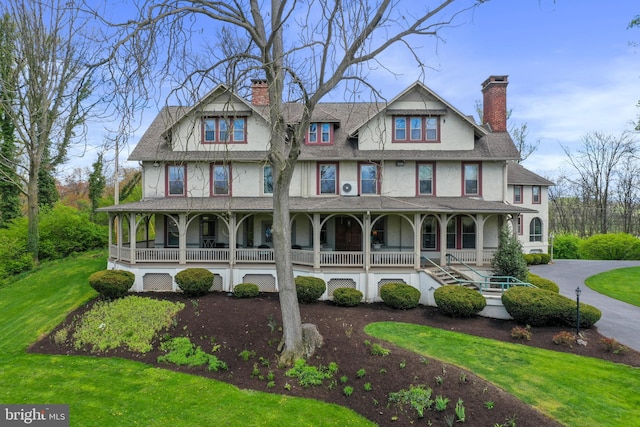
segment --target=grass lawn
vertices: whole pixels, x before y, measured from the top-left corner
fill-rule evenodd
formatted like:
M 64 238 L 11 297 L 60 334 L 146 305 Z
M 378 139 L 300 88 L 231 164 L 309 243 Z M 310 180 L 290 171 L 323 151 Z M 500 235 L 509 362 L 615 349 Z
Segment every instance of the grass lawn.
M 0 288 L 0 402 L 7 404 L 70 404 L 70 425 L 77 426 L 187 426 L 210 425 L 301 426 L 363 426 L 372 424 L 348 409 L 312 400 L 241 390 L 227 384 L 203 378 L 151 367 L 145 364 L 114 358 L 32 355 L 25 352 L 28 345 L 55 327 L 70 311 L 97 295 L 89 286 L 87 278 L 91 273 L 106 268 L 105 255 L 93 253 L 46 264 L 9 286 Z
M 373 336 L 393 343 L 422 355 L 438 359 L 467 369 L 496 385 L 568 426 L 626 426 L 637 425 L 640 418 L 640 369 L 595 359 L 508 343 L 423 326 L 400 323 L 386 322 L 367 325 L 365 331 Z
M 628 267 L 604 272 L 587 278 L 585 282 L 590 288 L 600 293 L 610 297 L 636 306 L 640 306 L 640 267 Z

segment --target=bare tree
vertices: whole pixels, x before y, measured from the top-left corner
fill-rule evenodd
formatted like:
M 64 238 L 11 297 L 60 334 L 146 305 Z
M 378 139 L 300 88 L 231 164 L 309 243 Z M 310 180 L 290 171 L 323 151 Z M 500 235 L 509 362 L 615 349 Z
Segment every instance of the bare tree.
M 563 150 L 567 156 L 569 164 L 575 169 L 578 178 L 575 182 L 581 187 L 583 203 L 592 205 L 592 216 L 597 228 L 593 231 L 607 234 L 609 226 L 611 194 L 615 186 L 616 172 L 627 159 L 635 155 L 637 149 L 636 142 L 631 133 L 625 131 L 618 137 L 603 134 L 599 132 L 595 132 L 585 135 L 582 139 L 582 147 L 574 152 L 563 146 Z
M 625 233 L 634 234 L 639 230 L 635 230 L 634 217 L 640 203 L 640 191 L 637 186 L 638 179 L 640 176 L 640 166 L 637 161 L 637 158 L 631 156 L 625 159 L 618 169 L 617 174 L 617 187 L 615 193 L 621 223 L 619 228 Z
M 119 25 L 115 49 L 106 61 L 111 61 L 118 90 L 128 96 L 121 106 L 122 113 L 136 111 L 135 103 L 149 90 L 148 71 L 158 64 L 164 81 L 171 77 L 177 86 L 217 78 L 226 81 L 238 82 L 237 74 L 252 75 L 265 79 L 268 87 L 270 130 L 268 157 L 273 173 L 273 236 L 276 269 L 283 322 L 283 349 L 280 360 L 286 364 L 305 356 L 301 320 L 293 278 L 289 201 L 289 190 L 295 166 L 313 113 L 319 101 L 337 88 L 349 93 L 359 93 L 358 84 L 367 88 L 376 96 L 377 92 L 367 79 L 367 69 L 386 68 L 377 58 L 390 48 L 405 48 L 407 55 L 415 60 L 417 67 L 424 68 L 420 55 L 412 49 L 412 39 L 417 36 L 438 37 L 439 30 L 453 21 L 457 15 L 478 6 L 484 0 L 442 0 L 423 2 L 395 0 L 360 1 L 313 0 L 309 2 L 241 0 L 226 2 L 199 0 L 177 0 L 160 2 L 148 0 L 137 3 L 139 18 Z M 205 27 L 225 29 L 228 33 L 246 41 L 245 50 L 229 49 L 226 57 L 212 57 L 206 67 L 188 69 L 189 58 L 199 56 L 188 50 L 191 43 L 191 32 Z M 303 107 L 295 124 L 287 123 L 285 102 L 297 102 Z M 98 18 L 102 15 L 94 10 L 94 15 Z
M 14 79 L 18 82 L 13 101 L 9 103 L 2 99 L 2 108 L 13 122 L 19 154 L 16 158 L 16 163 L 7 165 L 17 167 L 19 172 L 13 183 L 26 196 L 29 225 L 27 247 L 37 262 L 39 241 L 38 222 L 38 176 L 44 159 L 51 165 L 60 164 L 65 159 L 69 146 L 78 140 L 82 133 L 82 127 L 90 109 L 86 102 L 94 87 L 91 78 L 92 69 L 87 66 L 89 59 L 94 52 L 79 36 L 84 24 L 79 18 L 78 9 L 72 2 L 60 0 L 45 2 L 33 0 L 5 0 L 0 7 L 0 12 L 11 16 L 14 22 L 16 35 L 14 56 L 16 63 Z M 0 160 L 11 163 L 11 159 L 5 158 Z

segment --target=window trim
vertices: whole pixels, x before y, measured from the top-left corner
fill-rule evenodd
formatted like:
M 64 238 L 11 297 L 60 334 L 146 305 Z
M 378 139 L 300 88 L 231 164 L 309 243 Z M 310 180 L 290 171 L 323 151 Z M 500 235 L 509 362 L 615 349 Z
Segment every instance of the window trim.
M 236 116 L 214 116 L 204 116 L 201 120 L 201 142 L 203 145 L 224 144 L 243 144 L 248 143 L 247 131 L 248 122 L 246 117 Z M 215 130 L 214 128 L 215 140 L 206 140 L 206 124 L 207 120 L 215 120 Z M 236 120 L 241 120 L 243 123 L 243 140 L 235 140 L 235 134 L 236 130 L 234 125 Z M 220 129 L 220 121 L 225 121 L 229 123 L 229 127 L 226 131 L 230 137 L 228 140 L 222 141 L 220 137 L 221 130 Z
M 315 145 L 327 146 L 334 145 L 334 123 L 328 122 L 311 122 L 307 130 L 305 137 L 305 145 L 310 145 L 317 146 Z M 324 125 L 327 125 L 329 128 L 329 141 L 325 142 L 322 141 L 323 129 L 322 131 Z M 316 124 L 316 132 L 315 130 L 316 137 L 316 141 L 311 141 L 310 134 L 311 136 L 311 126 Z
M 379 163 L 375 162 L 358 162 L 358 188 L 360 196 L 381 195 L 381 167 Z M 364 193 L 362 190 L 362 166 L 376 166 L 376 189 L 375 193 Z
M 429 197 L 436 196 L 436 162 L 416 162 L 416 196 L 424 196 Z M 431 179 L 432 185 L 432 189 L 431 193 L 422 193 L 420 190 L 420 167 L 425 165 L 429 165 L 432 169 L 432 175 Z
M 187 164 L 181 164 L 169 163 L 165 165 L 165 197 L 187 197 Z M 183 190 L 181 194 L 172 194 L 170 186 L 171 181 L 170 180 L 170 169 L 174 167 L 182 168 L 183 172 Z
M 231 180 L 232 169 L 231 164 L 227 163 L 214 163 L 216 162 L 210 164 L 210 197 L 228 197 L 232 195 L 232 178 Z M 221 194 L 215 193 L 215 181 L 214 172 L 216 167 L 220 166 L 227 168 L 227 190 L 228 190 L 226 194 Z
M 541 204 L 542 202 L 542 190 L 541 186 L 537 185 L 533 185 L 532 188 L 532 204 Z M 535 192 L 536 194 L 535 189 L 539 190 L 538 191 L 538 196 L 536 201 Z
M 272 196 L 273 194 L 273 170 L 271 165 L 267 164 L 268 165 L 263 165 L 262 170 L 262 194 Z M 271 169 L 271 192 L 267 192 L 265 189 L 266 183 L 266 178 L 265 173 L 267 168 Z
M 482 196 L 482 162 L 462 162 L 462 173 L 461 192 L 462 196 Z M 478 189 L 477 193 L 466 193 L 466 166 L 471 166 L 475 164 L 478 168 L 477 185 Z
M 339 195 L 340 182 L 339 177 L 339 162 L 317 162 L 316 171 L 316 194 L 322 196 L 330 196 Z M 335 166 L 335 187 L 333 193 L 322 193 L 322 181 L 321 172 L 322 166 Z
M 392 143 L 441 143 L 441 121 L 439 115 L 394 115 L 392 118 Z M 419 139 L 413 139 L 411 133 L 412 128 L 411 125 L 411 120 L 416 118 L 420 118 L 421 128 L 420 126 L 421 136 Z M 435 129 L 436 131 L 436 139 L 428 139 L 427 136 L 428 126 L 427 128 L 428 119 L 435 119 L 436 123 Z M 405 127 L 404 126 L 405 139 L 397 138 L 396 127 L 396 119 L 404 119 Z
M 523 185 L 514 185 L 513 189 L 513 203 L 516 204 L 522 204 L 523 202 Z M 519 197 L 517 197 L 516 189 L 519 189 Z

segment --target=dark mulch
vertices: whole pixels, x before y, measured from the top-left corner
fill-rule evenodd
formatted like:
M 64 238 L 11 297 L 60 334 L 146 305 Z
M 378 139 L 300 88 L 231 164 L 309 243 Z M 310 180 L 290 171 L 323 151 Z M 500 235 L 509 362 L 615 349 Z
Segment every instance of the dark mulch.
M 348 407 L 380 425 L 406 426 L 431 420 L 434 426 L 446 425 L 445 416 L 454 416 L 454 407 L 459 398 L 463 400 L 467 418 L 466 425 L 491 427 L 514 418 L 518 426 L 552 426 L 559 425 L 534 409 L 472 374 L 435 360 L 426 361 L 415 354 L 382 342 L 383 346 L 392 350 L 388 357 L 372 356 L 365 341 L 378 342 L 364 333 L 363 326 L 376 321 L 395 321 L 419 324 L 516 343 L 510 334 L 515 322 L 478 317 L 470 319 L 453 319 L 443 315 L 434 307 L 421 307 L 406 311 L 395 310 L 378 303 L 349 308 L 338 307 L 329 302 L 301 305 L 302 322 L 315 324 L 324 338 L 324 344 L 308 363 L 315 365 L 338 364 L 337 384 L 332 388 L 326 380 L 324 385 L 305 389 L 297 384 L 297 379 L 284 377 L 285 370 L 277 367 L 277 348 L 281 333 L 281 315 L 277 294 L 262 294 L 256 299 L 238 299 L 222 293 L 212 293 L 193 301 L 181 295 L 163 293 L 144 296 L 185 302 L 186 307 L 179 315 L 178 324 L 167 332 L 173 336 L 187 336 L 206 351 L 211 351 L 213 340 L 222 347 L 215 354 L 229 365 L 229 371 L 209 372 L 203 367 L 183 368 L 155 362 L 160 353 L 157 341 L 153 351 L 143 355 L 120 350 L 97 356 L 117 356 L 140 361 L 170 369 L 216 379 L 244 388 L 287 395 L 313 398 Z M 523 345 L 599 358 L 640 367 L 640 353 L 635 351 L 618 354 L 604 351 L 599 344 L 600 336 L 595 328 L 585 331 L 589 345 L 569 347 L 552 343 L 552 337 L 563 329 L 555 327 L 532 328 L 533 338 L 529 341 L 517 340 Z M 407 388 L 411 385 L 425 385 L 433 389 L 433 398 L 439 394 L 450 399 L 446 412 L 427 411 L 424 421 L 417 422 L 414 411 L 388 404 L 388 394 Z M 48 354 L 90 354 L 86 351 L 75 351 L 70 345 L 56 345 L 53 339 L 54 332 L 31 347 L 30 351 Z M 339 379 L 343 374 L 349 378 L 347 384 L 354 388 L 353 394 L 347 398 L 343 393 L 344 386 Z M 92 304 L 88 304 L 70 315 L 59 328 L 73 321 Z M 237 356 L 243 350 L 255 351 L 256 356 L 245 362 Z M 275 387 L 267 388 L 269 369 L 275 374 Z M 263 379 L 252 375 L 254 365 L 258 367 Z M 363 368 L 367 375 L 359 379 L 355 374 Z M 268 368 L 259 361 L 260 357 L 271 361 Z M 369 381 L 373 390 L 365 391 L 363 385 Z M 494 409 L 487 409 L 485 402 L 493 401 Z M 443 377 L 443 384 L 437 385 L 436 376 Z M 284 387 L 287 383 L 292 386 L 289 391 Z M 478 358 L 483 351 L 478 348 Z

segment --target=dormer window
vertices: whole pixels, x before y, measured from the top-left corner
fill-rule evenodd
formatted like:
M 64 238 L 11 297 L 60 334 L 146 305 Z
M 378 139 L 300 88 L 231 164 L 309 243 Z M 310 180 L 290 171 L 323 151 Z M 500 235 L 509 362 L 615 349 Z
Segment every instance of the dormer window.
M 329 145 L 333 144 L 333 125 L 330 123 L 311 123 L 307 133 L 306 144 L 318 144 Z
M 393 121 L 393 142 L 402 143 L 426 142 L 435 143 L 440 142 L 440 121 L 439 116 L 394 116 Z
M 229 118 L 221 117 L 205 117 L 202 122 L 202 144 L 231 143 L 247 143 L 246 122 L 246 118 L 242 117 Z

